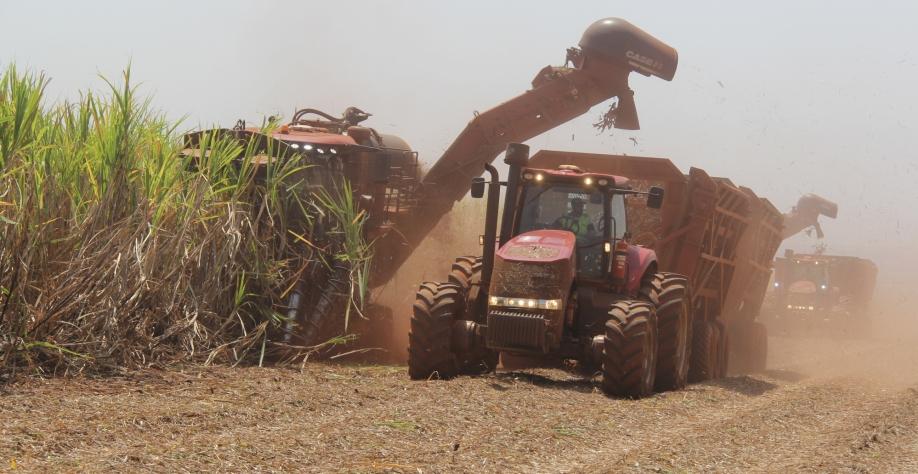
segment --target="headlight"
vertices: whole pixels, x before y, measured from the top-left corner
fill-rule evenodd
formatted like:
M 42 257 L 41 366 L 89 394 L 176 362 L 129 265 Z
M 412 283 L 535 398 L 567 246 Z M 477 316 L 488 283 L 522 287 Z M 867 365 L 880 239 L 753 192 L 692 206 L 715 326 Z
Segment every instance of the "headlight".
M 517 298 L 497 296 L 491 296 L 489 299 L 489 306 L 495 306 L 512 307 L 530 309 L 556 310 L 560 309 L 562 300 L 558 299 L 545 300 L 541 299 Z

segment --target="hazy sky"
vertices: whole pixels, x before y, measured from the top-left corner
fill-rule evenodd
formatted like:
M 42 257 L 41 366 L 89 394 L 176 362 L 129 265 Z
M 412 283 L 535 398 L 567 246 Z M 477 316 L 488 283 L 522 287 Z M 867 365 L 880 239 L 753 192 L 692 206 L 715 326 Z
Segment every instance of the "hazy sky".
M 477 110 L 483 110 L 524 91 L 541 66 L 562 64 L 566 47 L 576 45 L 584 29 L 593 21 L 608 16 L 621 16 L 675 47 L 681 58 L 673 83 L 631 75 L 643 131 L 598 134 L 589 126 L 604 107 L 531 141 L 533 148 L 666 156 L 684 170 L 696 166 L 750 187 L 785 211 L 805 192 L 815 192 L 840 203 L 839 219 L 824 224 L 831 252 L 872 256 L 888 273 L 918 262 L 914 240 L 918 232 L 918 154 L 915 150 L 918 67 L 918 2 L 838 1 L 705 2 L 377 1 L 320 2 L 300 1 L 15 2 L 0 0 L 0 66 L 14 61 L 52 76 L 51 98 L 67 98 L 81 89 L 104 87 L 97 74 L 114 79 L 130 60 L 143 93 L 154 96 L 155 106 L 175 117 L 186 117 L 186 128 L 212 124 L 232 125 L 238 117 L 256 121 L 277 112 L 289 117 L 295 107 L 313 106 L 336 114 L 352 104 L 375 114 L 369 125 L 407 138 L 426 161 L 434 161 Z M 807 249 L 815 240 L 800 237 L 792 242 L 797 249 Z

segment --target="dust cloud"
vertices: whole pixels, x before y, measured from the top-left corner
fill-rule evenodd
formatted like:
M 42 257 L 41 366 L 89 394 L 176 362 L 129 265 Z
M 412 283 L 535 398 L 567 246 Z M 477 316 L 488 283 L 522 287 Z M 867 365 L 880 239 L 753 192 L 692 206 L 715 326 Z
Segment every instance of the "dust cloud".
M 376 291 L 376 302 L 392 309 L 394 325 L 393 340 L 389 346 L 396 360 L 403 362 L 407 359 L 408 333 L 415 295 L 420 283 L 427 281 L 441 282 L 446 280 L 452 264 L 456 257 L 467 255 L 482 255 L 479 240 L 484 228 L 485 201 L 472 199 L 468 197 L 455 205 L 451 212 L 443 217 L 428 237 L 413 253 L 391 281 Z
M 822 379 L 848 379 L 867 390 L 898 390 L 918 387 L 918 319 L 918 296 L 908 279 L 899 274 L 883 276 L 881 267 L 881 278 L 869 313 L 863 316 L 871 319 L 868 334 L 845 333 L 829 326 L 805 334 L 771 331 L 769 354 L 769 371 Z

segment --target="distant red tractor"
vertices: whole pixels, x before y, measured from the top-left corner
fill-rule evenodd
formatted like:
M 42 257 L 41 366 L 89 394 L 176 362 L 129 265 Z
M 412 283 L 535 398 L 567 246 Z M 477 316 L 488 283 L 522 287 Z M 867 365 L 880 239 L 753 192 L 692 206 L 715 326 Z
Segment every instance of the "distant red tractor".
M 625 199 L 646 194 L 649 208 L 659 208 L 663 201 L 663 188 L 651 187 L 646 193 L 630 189 L 628 177 L 586 172 L 572 165 L 549 169 L 528 168 L 528 146 L 511 143 L 505 156 L 510 168 L 508 182 L 501 183 L 493 166 L 485 165 L 490 175 L 482 258 L 462 257 L 455 262 L 447 283 L 423 283 L 418 291 L 411 324 L 409 348 L 409 370 L 411 378 L 443 377 L 487 371 L 495 367 L 500 353 L 545 359 L 573 359 L 602 371 L 604 391 L 614 396 L 643 397 L 657 390 L 679 389 L 686 384 L 689 369 L 692 328 L 690 285 L 683 275 L 659 272 L 655 251 L 629 243 Z M 503 214 L 498 233 L 498 203 L 501 184 L 506 184 Z M 477 177 L 471 191 L 476 198 L 484 194 L 485 180 Z

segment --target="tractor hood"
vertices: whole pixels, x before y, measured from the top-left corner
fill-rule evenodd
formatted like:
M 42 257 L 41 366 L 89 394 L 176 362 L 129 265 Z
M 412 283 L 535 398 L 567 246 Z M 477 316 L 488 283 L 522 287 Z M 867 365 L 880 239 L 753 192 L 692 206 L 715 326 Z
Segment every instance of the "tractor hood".
M 506 350 L 544 352 L 558 349 L 563 331 L 564 317 L 575 273 L 574 251 L 576 238 L 572 232 L 553 230 L 539 230 L 518 235 L 505 244 L 496 254 L 489 292 L 488 332 L 489 346 Z
M 569 231 L 551 230 L 537 230 L 518 235 L 505 244 L 497 253 L 498 257 L 506 261 L 521 262 L 554 262 L 570 260 L 572 256 L 576 243 L 575 235 Z

